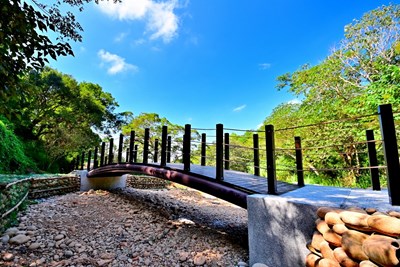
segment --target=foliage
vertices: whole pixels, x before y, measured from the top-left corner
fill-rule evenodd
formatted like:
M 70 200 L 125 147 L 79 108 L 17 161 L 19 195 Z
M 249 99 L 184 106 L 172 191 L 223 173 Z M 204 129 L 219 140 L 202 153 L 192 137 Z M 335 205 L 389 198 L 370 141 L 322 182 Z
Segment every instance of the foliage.
M 61 10 L 64 3 L 81 11 L 83 10 L 83 5 L 93 0 L 64 0 L 56 1 L 50 5 L 41 3 L 35 0 L 31 4 L 25 1 L 17 0 L 6 0 L 1 3 L 0 13 L 0 112 L 9 114 L 14 111 L 4 104 L 17 95 L 16 88 L 18 87 L 20 76 L 27 71 L 34 70 L 38 71 L 42 69 L 48 61 L 48 55 L 55 60 L 60 56 L 74 55 L 69 42 L 82 40 L 80 33 L 83 30 L 80 24 L 76 21 L 75 16 L 70 10 L 64 13 Z M 54 36 L 54 41 L 49 38 L 49 32 Z
M 20 136 L 26 145 L 27 153 L 37 162 L 40 169 L 48 171 L 70 170 L 70 165 L 67 159 L 70 155 L 96 145 L 100 140 L 99 134 L 110 135 L 119 129 L 129 112 L 121 113 L 116 113 L 115 110 L 118 104 L 110 93 L 104 92 L 99 85 L 86 82 L 79 83 L 72 77 L 47 67 L 40 71 L 32 71 L 22 77 L 20 85 L 17 89 L 19 95 L 8 103 L 11 108 L 19 112 L 11 117 L 15 127 L 15 133 Z
M 0 173 L 5 173 L 16 172 L 23 173 L 29 170 L 33 170 L 36 168 L 34 163 L 25 155 L 24 148 L 23 144 L 14 133 L 11 124 L 5 118 L 0 116 Z
M 278 128 L 287 128 L 287 122 L 297 121 L 296 125 L 311 125 L 304 128 L 290 129 L 277 133 L 277 137 L 287 141 L 290 136 L 298 135 L 306 140 L 310 140 L 305 146 L 316 147 L 317 151 L 306 156 L 304 162 L 316 175 L 323 176 L 327 179 L 337 179 L 340 184 L 347 186 L 353 186 L 357 183 L 365 183 L 365 175 L 358 168 L 367 164 L 366 145 L 358 143 L 365 139 L 365 129 L 378 129 L 378 124 L 376 118 L 369 116 L 349 120 L 356 116 L 376 113 L 379 104 L 392 103 L 397 110 L 399 102 L 399 92 L 400 26 L 400 5 L 389 5 L 380 7 L 367 13 L 359 20 L 355 20 L 350 24 L 345 26 L 345 37 L 338 48 L 333 51 L 327 58 L 317 65 L 313 66 L 306 64 L 293 73 L 286 73 L 278 78 L 278 89 L 287 88 L 296 95 L 304 98 L 302 103 L 298 106 L 284 105 L 273 111 L 272 115 L 266 119 L 266 123 L 272 123 Z M 335 169 L 339 166 L 347 170 L 335 171 L 331 170 L 321 173 L 316 169 Z M 320 123 L 324 121 L 332 121 L 329 123 Z
M 155 140 L 158 139 L 159 141 L 159 145 L 161 145 L 162 135 L 162 127 L 167 125 L 168 129 L 168 135 L 171 136 L 171 162 L 178 162 L 182 160 L 182 154 L 181 154 L 183 143 L 184 127 L 174 124 L 165 118 L 161 118 L 158 114 L 154 113 L 142 113 L 137 116 L 132 118 L 127 124 L 122 127 L 122 133 L 126 136 L 130 136 L 130 131 L 135 131 L 135 142 L 140 144 L 143 148 L 143 143 L 145 131 L 148 127 L 150 135 L 149 144 L 149 156 L 153 158 L 154 154 Z M 198 139 L 198 135 L 196 131 L 192 131 L 193 136 L 192 138 Z M 143 153 L 139 153 L 140 156 Z

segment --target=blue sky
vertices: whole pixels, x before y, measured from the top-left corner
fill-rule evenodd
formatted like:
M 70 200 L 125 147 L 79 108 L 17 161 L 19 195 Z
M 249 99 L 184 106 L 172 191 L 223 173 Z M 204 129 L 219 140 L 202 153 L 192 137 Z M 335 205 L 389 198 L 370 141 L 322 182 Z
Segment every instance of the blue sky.
M 396 3 L 400 1 L 358 0 L 306 0 L 302 1 L 286 0 L 183 0 L 123 0 L 122 4 L 105 3 L 87 5 L 82 13 L 76 12 L 77 18 L 83 27 L 83 42 L 73 44 L 75 57 L 67 57 L 51 62 L 51 66 L 82 81 L 97 83 L 106 91 L 111 93 L 120 105 L 119 111 L 131 111 L 136 115 L 145 112 L 154 112 L 176 124 L 184 125 L 188 123 L 197 128 L 213 128 L 218 122 L 229 128 L 256 129 L 278 104 L 295 100 L 293 95 L 276 89 L 276 77 L 285 73 L 295 71 L 304 63 L 316 64 L 325 58 L 343 37 L 344 26 L 371 10 L 383 4 Z

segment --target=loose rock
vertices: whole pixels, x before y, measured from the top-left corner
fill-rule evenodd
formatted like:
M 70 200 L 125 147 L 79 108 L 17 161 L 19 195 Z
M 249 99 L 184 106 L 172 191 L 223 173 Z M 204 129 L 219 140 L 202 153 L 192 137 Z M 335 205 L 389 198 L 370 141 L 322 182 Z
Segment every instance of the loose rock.
M 215 198 L 208 198 L 197 190 L 138 190 L 129 188 L 111 193 L 93 191 L 89 194 L 73 193 L 41 200 L 39 204 L 30 206 L 20 219 L 21 225 L 7 230 L 7 235 L 3 234 L 2 241 L 9 238 L 6 243 L 0 243 L 0 266 L 172 266 L 238 266 L 245 267 L 248 255 L 247 240 L 247 212 L 243 209 L 221 200 L 215 205 Z M 18 242 L 13 240 L 21 238 Z

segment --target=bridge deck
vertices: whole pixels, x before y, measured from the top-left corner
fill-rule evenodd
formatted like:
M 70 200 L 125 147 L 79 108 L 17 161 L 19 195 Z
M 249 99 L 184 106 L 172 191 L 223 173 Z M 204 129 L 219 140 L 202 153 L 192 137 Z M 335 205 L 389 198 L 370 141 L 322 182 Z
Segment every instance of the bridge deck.
M 224 182 L 245 189 L 254 193 L 267 194 L 268 192 L 268 179 L 264 177 L 256 176 L 251 174 L 230 170 L 224 170 Z M 191 164 L 190 168 L 190 172 L 202 175 L 211 178 L 215 177 L 216 171 L 215 167 L 207 166 L 203 166 Z M 277 193 L 282 194 L 299 188 L 297 185 L 279 181 L 277 181 Z M 176 169 L 183 170 L 183 164 L 175 163 L 170 163 L 166 166 Z

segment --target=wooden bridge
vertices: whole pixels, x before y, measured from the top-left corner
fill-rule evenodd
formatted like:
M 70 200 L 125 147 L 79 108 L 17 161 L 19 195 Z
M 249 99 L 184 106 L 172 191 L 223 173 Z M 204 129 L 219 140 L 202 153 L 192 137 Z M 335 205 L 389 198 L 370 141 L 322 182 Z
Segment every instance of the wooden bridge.
M 253 174 L 246 173 L 230 170 L 230 157 L 229 147 L 236 147 L 229 144 L 229 133 L 225 132 L 233 129 L 224 129 L 222 124 L 217 124 L 215 129 L 192 129 L 190 124 L 186 124 L 184 128 L 180 126 L 180 130 L 183 135 L 179 141 L 175 140 L 175 144 L 179 144 L 181 150 L 175 151 L 179 156 L 181 163 L 171 163 L 171 138 L 168 134 L 168 127 L 162 125 L 161 142 L 160 146 L 158 138 L 151 138 L 150 129 L 146 127 L 142 141 L 138 140 L 135 131 L 131 131 L 130 136 L 120 135 L 118 147 L 115 154 L 114 149 L 114 140 L 111 138 L 106 152 L 106 143 L 102 142 L 101 147 L 96 147 L 92 156 L 92 150 L 86 156 L 84 151 L 76 160 L 76 168 L 83 170 L 86 158 L 87 160 L 88 179 L 94 179 L 98 177 L 114 177 L 137 172 L 157 177 L 179 183 L 210 194 L 246 208 L 246 197 L 251 194 L 262 194 L 279 195 L 299 188 L 304 186 L 301 139 L 296 136 L 294 149 L 296 165 L 293 172 L 297 174 L 297 183 L 293 184 L 277 181 L 275 161 L 275 134 L 273 125 L 265 125 L 265 129 L 261 132 L 265 140 L 264 147 L 259 146 L 259 131 L 253 131 L 253 145 L 251 149 L 254 155 L 251 163 L 254 167 Z M 370 166 L 363 169 L 370 169 L 373 189 L 380 190 L 378 168 L 387 168 L 389 198 L 392 205 L 400 205 L 400 182 L 398 176 L 400 169 L 396 135 L 392 110 L 390 105 L 381 105 L 375 115 L 379 115 L 380 127 L 386 166 L 378 166 L 376 162 L 376 151 L 374 147 L 374 140 L 368 137 L 371 130 L 367 130 L 367 135 L 368 153 L 370 160 Z M 216 132 L 212 143 L 206 142 L 206 134 L 201 134 L 201 142 L 192 139 L 193 130 L 211 130 Z M 213 166 L 206 166 L 206 144 L 211 144 L 215 152 Z M 199 165 L 193 164 L 191 150 L 194 146 L 202 152 L 198 159 Z M 265 159 L 264 168 L 260 166 L 260 151 L 265 152 Z M 260 177 L 260 169 L 265 169 L 266 177 Z M 139 142 L 143 148 L 141 152 L 135 142 Z M 126 149 L 126 155 L 123 159 L 124 145 Z M 140 163 L 138 160 L 138 156 L 142 158 Z M 154 151 L 149 151 L 151 146 Z
M 184 164 L 169 163 L 164 166 L 154 164 L 132 163 L 120 163 L 107 165 L 94 169 L 88 172 L 88 178 L 105 177 L 110 177 L 119 176 L 130 173 L 141 173 L 178 183 L 201 191 L 215 196 L 245 208 L 247 207 L 247 196 L 251 194 L 268 194 L 268 179 L 263 177 L 237 171 L 227 170 L 224 173 L 224 178 L 218 180 L 214 178 L 215 168 L 210 166 L 190 165 L 190 171 L 184 171 Z M 298 185 L 286 183 L 278 181 L 274 194 L 282 194 L 298 188 Z

